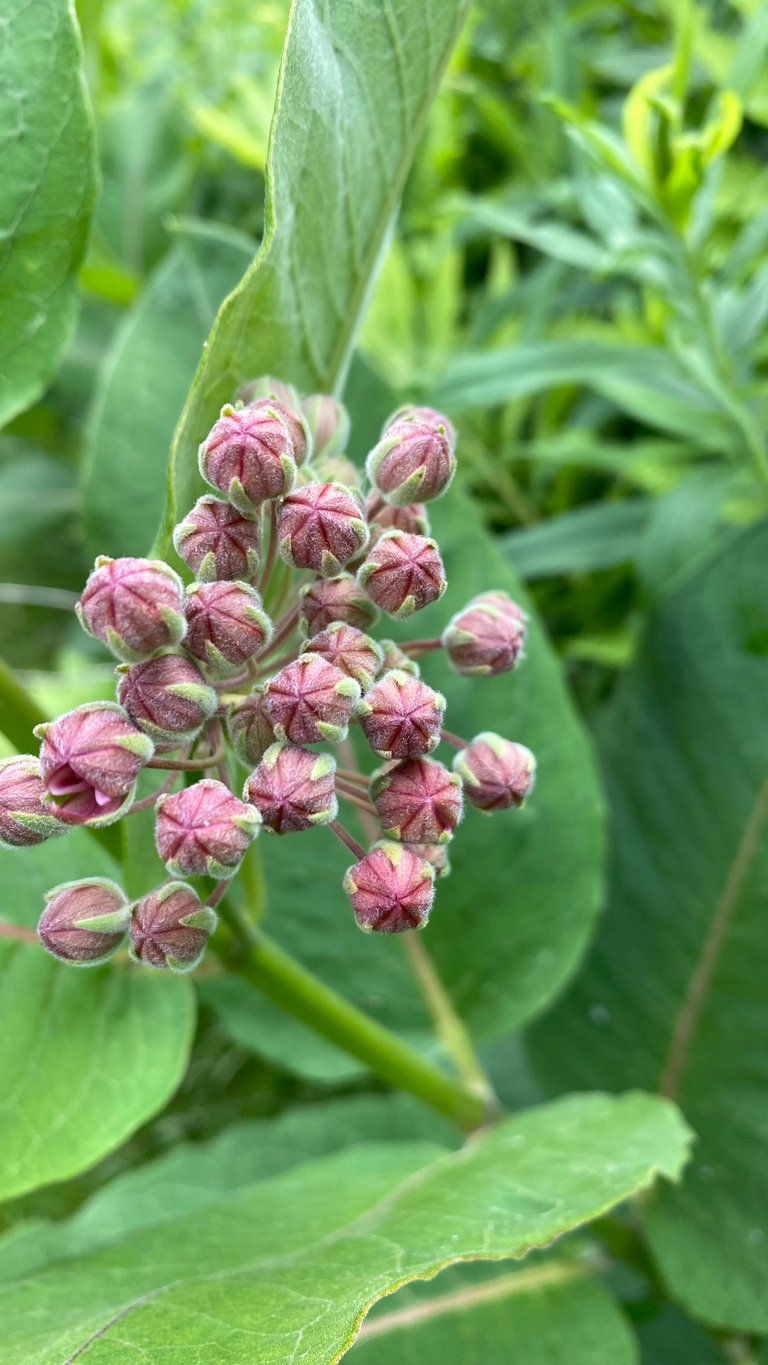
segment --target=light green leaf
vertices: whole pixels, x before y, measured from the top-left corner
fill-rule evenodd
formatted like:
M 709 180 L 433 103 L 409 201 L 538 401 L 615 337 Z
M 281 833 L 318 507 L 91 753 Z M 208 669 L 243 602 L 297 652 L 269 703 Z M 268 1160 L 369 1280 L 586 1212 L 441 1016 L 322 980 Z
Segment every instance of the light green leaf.
M 631 500 L 598 503 L 593 506 L 575 508 L 542 522 L 505 535 L 501 541 L 505 554 L 524 579 L 531 580 L 560 574 L 587 573 L 632 561 L 642 541 L 643 533 L 651 513 L 651 504 L 647 499 L 635 498 Z
M 610 907 L 587 968 L 562 1005 L 533 1034 L 532 1052 L 538 1071 L 555 1087 L 641 1085 L 676 1097 L 698 1136 L 693 1164 L 680 1190 L 663 1192 L 648 1210 L 650 1244 L 672 1296 L 693 1315 L 715 1325 L 757 1332 L 768 1331 L 768 1260 L 764 1238 L 768 1220 L 768 1176 L 763 1158 L 768 1111 L 765 906 L 768 902 L 768 728 L 763 700 L 768 682 L 768 596 L 765 581 L 768 530 L 765 524 L 740 534 L 657 605 L 636 662 L 624 680 L 606 727 L 603 747 L 612 815 L 613 851 Z
M 57 962 L 39 946 L 0 942 L 0 1074 L 3 1078 L 0 1105 L 0 1198 L 11 1198 L 42 1185 L 76 1175 L 116 1147 L 166 1103 L 184 1074 L 194 1020 L 194 996 L 189 982 L 114 963 L 104 968 L 76 969 Z M 91 875 L 119 876 L 112 861 L 85 831 L 74 831 L 64 837 L 25 851 L 0 851 L 0 879 L 3 889 L 2 918 L 32 927 L 42 911 L 45 891 L 64 881 Z
M 218 230 L 201 234 L 192 233 L 179 240 L 151 278 L 136 305 L 126 316 L 104 365 L 92 412 L 85 462 L 83 508 L 87 546 L 90 554 L 144 555 L 159 524 L 165 493 L 167 449 L 210 327 L 222 300 L 239 278 L 250 257 L 252 245 L 241 235 Z
M 244 1358 L 282 1365 L 291 1358 L 329 1365 L 346 1352 L 369 1306 L 393 1288 L 415 1278 L 428 1278 L 449 1263 L 466 1258 L 521 1257 L 650 1185 L 658 1173 L 676 1179 L 686 1155 L 688 1134 L 674 1108 L 639 1094 L 617 1100 L 596 1096 L 568 1099 L 503 1122 L 455 1154 L 441 1155 L 432 1143 L 369 1144 L 299 1166 L 287 1174 L 257 1182 L 207 1210 L 125 1236 L 85 1258 L 62 1261 L 32 1279 L 8 1285 L 2 1293 L 3 1327 L 0 1362 L 46 1365 L 87 1350 L 93 1361 L 121 1365 L 143 1353 L 153 1359 L 172 1350 L 181 1358 L 216 1358 L 218 1365 L 241 1365 Z
M 91 122 L 82 72 L 80 47 L 72 5 L 65 0 L 10 0 L 4 5 L 0 49 L 0 427 L 33 403 L 51 379 L 74 324 L 76 274 L 84 253 L 86 234 L 96 192 L 96 170 Z
M 294 0 L 280 78 L 268 160 L 266 226 L 261 251 L 219 313 L 174 440 L 169 476 L 169 501 L 164 527 L 165 545 L 177 515 L 194 500 L 198 487 L 196 449 L 221 408 L 246 380 L 263 373 L 274 373 L 308 391 L 336 389 L 345 376 L 354 339 L 428 110 L 468 7 L 468 0 L 389 0 L 385 5 L 338 0 L 331 7 L 316 0 Z

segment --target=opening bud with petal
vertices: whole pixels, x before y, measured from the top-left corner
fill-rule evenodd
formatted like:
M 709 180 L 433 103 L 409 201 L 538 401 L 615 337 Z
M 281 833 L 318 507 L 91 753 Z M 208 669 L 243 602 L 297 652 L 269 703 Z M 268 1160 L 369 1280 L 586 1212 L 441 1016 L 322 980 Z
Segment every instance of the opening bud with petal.
M 250 694 L 231 708 L 227 721 L 227 727 L 237 758 L 246 766 L 251 768 L 261 760 L 267 750 L 275 741 L 275 734 L 267 706 L 265 684 L 254 688 Z
M 319 578 L 301 589 L 299 595 L 300 626 L 305 635 L 312 636 L 338 620 L 364 631 L 369 629 L 378 619 L 378 610 L 354 578 L 347 573 L 328 579 Z
M 199 466 L 203 478 L 243 512 L 252 513 L 265 502 L 282 496 L 291 490 L 296 480 L 297 468 L 293 437 L 277 403 L 264 399 L 242 408 L 235 408 L 228 404 L 222 408 L 220 417 L 199 449 Z
M 96 877 L 60 884 L 46 894 L 46 906 L 38 925 L 38 935 L 44 947 L 57 958 L 76 966 L 95 966 L 107 961 L 124 942 L 130 919 L 130 904 L 119 886 L 109 879 Z
M 489 593 L 473 599 L 468 606 L 452 617 L 442 636 L 442 642 L 449 660 L 455 671 L 466 676 L 497 675 L 511 671 L 522 657 L 525 638 L 526 614 L 509 598 L 499 603 L 506 595 Z
M 451 838 L 461 818 L 463 806 L 461 778 L 437 761 L 426 757 L 419 757 L 405 760 L 381 770 L 375 774 L 371 786 L 371 794 L 383 831 L 388 837 L 410 844 L 443 844 Z
M 370 636 L 355 628 L 340 622 L 334 622 L 323 631 L 310 638 L 302 647 L 302 653 L 315 653 L 336 666 L 359 683 L 363 692 L 369 687 L 382 668 L 384 655 L 381 645 Z
M 135 726 L 124 709 L 115 703 L 93 701 L 35 728 L 35 733 L 42 741 L 40 759 L 42 779 L 46 790 L 45 800 L 59 819 L 68 824 L 106 825 L 118 820 L 131 803 L 139 772 L 152 757 L 154 750 L 152 739 Z
M 46 792 L 38 758 L 31 755 L 19 755 L 0 760 L 0 847 L 18 848 L 35 846 L 50 838 L 66 834 L 66 828 L 44 800 Z
M 166 883 L 142 898 L 133 905 L 130 922 L 131 944 L 131 956 L 137 961 L 158 969 L 169 969 L 177 974 L 192 971 L 203 958 L 209 935 L 215 930 L 218 920 L 213 909 L 203 904 L 191 886 L 181 881 L 172 881 Z
M 431 864 L 401 843 L 382 840 L 362 859 L 347 870 L 344 879 L 344 889 L 352 905 L 358 926 L 365 932 L 394 933 L 423 928 L 428 920 L 434 897 L 434 871 Z
M 260 554 L 260 523 L 227 502 L 212 495 L 202 496 L 172 534 L 176 551 L 200 581 L 229 580 L 248 580 L 258 571 Z
M 112 558 L 99 556 L 75 610 L 85 631 L 104 642 L 118 658 L 131 662 L 142 660 L 165 648 L 177 646 L 186 634 L 186 623 L 183 612 L 183 586 L 180 578 L 168 565 L 160 561 L 136 558 Z
M 250 659 L 272 639 L 272 623 L 263 609 L 261 597 L 254 587 L 244 582 L 217 581 L 209 583 L 194 583 L 188 586 L 184 609 L 188 624 L 186 648 L 213 672 L 225 675 Z
M 303 654 L 272 677 L 266 688 L 267 706 L 277 737 L 298 745 L 327 741 L 334 743 L 344 740 L 360 693 L 360 683 L 317 654 Z
M 244 799 L 254 805 L 261 815 L 265 831 L 280 835 L 303 831 L 328 823 L 336 818 L 338 808 L 335 787 L 336 764 L 332 755 L 314 753 L 291 744 L 277 743 L 268 749 L 260 763 L 245 784 Z
M 379 442 L 367 457 L 366 468 L 370 481 L 389 502 L 402 505 L 418 500 L 427 502 L 441 495 L 449 486 L 455 472 L 454 433 L 449 420 L 433 410 L 424 408 L 416 409 L 404 409 L 387 425 Z
M 358 571 L 358 581 L 375 603 L 388 614 L 396 618 L 405 618 L 438 600 L 444 593 L 447 583 L 444 567 L 436 542 L 430 538 L 393 529 L 384 533 L 379 537 Z
M 506 739 L 492 732 L 483 732 L 474 738 L 468 746 L 455 755 L 453 767 L 463 780 L 466 799 L 481 811 L 490 812 L 521 806 L 534 787 L 537 761 L 531 751 L 524 746 Z
M 191 660 L 175 654 L 166 654 L 139 664 L 119 666 L 118 699 L 132 721 L 158 744 L 166 747 L 175 747 L 194 738 L 218 709 L 217 693 L 205 680 L 199 669 Z
M 278 514 L 278 528 L 280 551 L 286 562 L 300 568 L 307 568 L 326 577 L 333 577 L 368 544 L 369 533 L 360 496 L 342 484 L 313 482 L 296 489 L 282 501 Z
M 407 759 L 430 753 L 439 744 L 443 715 L 446 705 L 445 697 L 420 680 L 398 670 L 393 670 L 378 680 L 358 704 L 357 712 L 364 734 L 374 752 L 384 759 Z
M 254 806 L 240 801 L 221 781 L 205 778 L 174 794 L 161 796 L 156 803 L 156 844 L 159 856 L 171 873 L 177 876 L 207 875 L 219 879 L 229 878 L 236 872 L 250 844 L 259 832 L 262 819 Z

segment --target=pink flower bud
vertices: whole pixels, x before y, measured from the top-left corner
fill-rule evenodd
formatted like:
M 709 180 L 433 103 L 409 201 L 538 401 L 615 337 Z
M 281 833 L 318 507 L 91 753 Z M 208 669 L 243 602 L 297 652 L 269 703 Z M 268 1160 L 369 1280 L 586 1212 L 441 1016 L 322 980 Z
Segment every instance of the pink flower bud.
M 260 524 L 230 504 L 209 494 L 200 498 L 184 519 L 174 530 L 173 540 L 176 551 L 200 581 L 227 580 L 246 580 L 253 577 L 259 566 L 260 544 Z
M 443 594 L 447 585 L 444 568 L 436 543 L 433 539 L 396 530 L 390 530 L 380 536 L 358 572 L 358 581 L 375 603 L 390 616 L 404 618 L 438 600 Z
M 452 666 L 459 673 L 465 675 L 499 675 L 512 670 L 522 656 L 525 634 L 525 614 L 508 597 L 503 605 L 495 599 L 507 596 L 502 594 L 485 594 L 474 599 L 460 612 L 453 616 L 442 636 L 442 642 Z
M 426 406 L 415 406 L 406 404 L 397 409 L 389 418 L 384 426 L 386 430 L 402 421 L 414 420 L 436 428 L 444 428 L 449 443 L 455 448 L 456 442 L 456 432 L 454 426 L 446 416 L 433 408 Z
M 329 455 L 322 456 L 311 464 L 312 480 L 323 482 L 339 482 L 360 496 L 362 487 L 361 472 L 351 460 L 342 455 Z
M 338 574 L 342 567 L 367 545 L 369 534 L 360 498 L 344 485 L 335 483 L 310 483 L 297 489 L 283 500 L 278 513 L 278 531 L 281 554 L 288 563 L 301 568 L 307 568 L 328 577 Z
M 132 558 L 113 559 L 99 556 L 75 610 L 84 629 L 107 645 L 117 657 L 129 661 L 142 660 L 165 648 L 176 646 L 185 637 L 186 625 L 182 608 L 182 583 L 177 574 L 162 561 Z
M 352 905 L 358 926 L 365 932 L 396 933 L 424 927 L 428 920 L 434 896 L 434 872 L 430 863 L 419 857 L 403 844 L 384 840 L 377 843 L 368 855 L 347 870 L 344 879 L 344 889 Z
M 251 659 L 272 638 L 272 624 L 263 609 L 261 599 L 255 588 L 244 582 L 217 581 L 209 583 L 193 583 L 188 588 L 184 609 L 188 625 L 186 648 L 214 672 L 226 674 Z
M 339 401 L 328 395 L 316 394 L 304 399 L 300 405 L 307 420 L 313 439 L 313 458 L 316 462 L 322 458 L 340 455 L 346 450 L 350 432 L 350 420 L 346 409 Z
M 267 707 L 265 686 L 259 686 L 254 688 L 250 694 L 232 708 L 228 717 L 228 730 L 236 755 L 245 766 L 251 768 L 261 760 L 267 750 L 275 741 L 274 731 Z
M 364 734 L 374 752 L 384 759 L 401 759 L 417 757 L 431 752 L 439 742 L 443 715 L 446 705 L 445 698 L 422 681 L 400 671 L 394 670 L 381 677 L 358 704 L 357 711 Z
M 239 397 L 248 406 L 256 406 L 260 400 L 267 399 L 276 410 L 285 423 L 291 435 L 293 446 L 293 457 L 298 467 L 312 454 L 312 433 L 301 404 L 297 389 L 292 385 L 276 379 L 271 376 L 265 376 L 260 379 L 253 381 L 242 390 Z
M 249 513 L 260 507 L 263 502 L 283 496 L 294 486 L 297 469 L 293 438 L 277 404 L 265 399 L 241 409 L 226 405 L 221 409 L 221 416 L 199 449 L 199 465 L 203 478 L 242 511 Z
M 527 613 L 503 590 L 489 590 L 476 595 L 472 600 L 473 604 L 490 605 L 506 616 L 524 626 L 528 619 Z
M 462 815 L 462 785 L 460 777 L 435 760 L 420 757 L 402 761 L 375 774 L 371 787 L 371 793 L 384 834 L 389 837 L 408 844 L 442 844 L 452 837 Z
M 375 622 L 379 612 L 354 578 L 347 573 L 328 579 L 320 578 L 304 587 L 299 594 L 300 616 L 300 626 L 305 635 L 313 635 L 334 622 L 339 621 L 363 630 L 369 629 Z
M 39 759 L 30 755 L 20 755 L 0 760 L 0 847 L 30 847 L 65 833 L 66 827 L 44 803 L 45 789 L 42 779 Z
M 383 663 L 383 650 L 377 641 L 356 628 L 340 622 L 334 622 L 327 628 L 306 641 L 303 647 L 303 653 L 317 654 L 349 676 L 356 679 L 363 691 L 369 687 L 380 671 Z
M 483 732 L 475 737 L 467 747 L 456 754 L 453 766 L 463 779 L 465 796 L 469 802 L 480 810 L 489 812 L 521 806 L 533 788 L 536 774 L 536 760 L 529 749 L 490 732 Z
M 183 882 L 173 881 L 164 884 L 138 901 L 133 907 L 130 925 L 131 939 L 131 956 L 137 961 L 155 968 L 167 968 L 176 973 L 190 972 L 198 965 L 204 953 L 208 938 L 217 925 L 217 917 L 213 909 L 202 904 L 192 887 Z
M 109 959 L 124 941 L 130 918 L 130 906 L 120 887 L 111 880 L 97 877 L 61 884 L 46 894 L 46 906 L 38 925 L 38 935 L 44 947 L 58 959 L 80 966 L 98 965 Z
M 223 782 L 205 778 L 174 794 L 161 796 L 157 801 L 156 844 L 159 855 L 171 873 L 177 876 L 207 875 L 219 879 L 229 878 L 236 872 L 249 845 L 259 832 L 261 817 L 256 809 L 235 797 Z
M 359 683 L 316 654 L 303 654 L 284 668 L 266 685 L 267 706 L 277 737 L 297 745 L 328 741 L 334 743 L 346 738 L 349 723 L 360 694 Z
M 265 375 L 250 381 L 237 392 L 237 402 L 246 405 L 250 405 L 262 399 L 269 399 L 277 402 L 292 409 L 298 409 L 301 404 L 298 390 L 293 385 L 280 380 L 270 375 Z
M 451 870 L 447 844 L 417 844 L 409 844 L 411 851 L 431 865 L 436 879 L 440 879 L 449 875 Z
M 206 682 L 197 666 L 183 656 L 166 654 L 139 664 L 119 666 L 118 700 L 134 723 L 158 744 L 167 747 L 175 747 L 194 738 L 218 709 L 217 693 Z
M 60 820 L 68 824 L 107 825 L 120 818 L 132 800 L 139 771 L 151 759 L 154 749 L 152 741 L 131 722 L 125 710 L 117 704 L 93 701 L 35 728 L 35 733 L 42 741 L 40 760 L 42 777 L 46 792 L 45 800 Z
M 402 412 L 385 429 L 381 439 L 368 457 L 366 468 L 370 481 L 389 502 L 402 505 L 418 500 L 429 501 L 441 495 L 448 487 L 455 473 L 454 432 L 447 419 L 430 409 L 409 409 Z
M 410 534 L 428 535 L 430 530 L 429 516 L 424 504 L 415 502 L 399 506 L 386 503 L 381 507 L 381 495 L 375 490 L 368 494 L 366 509 L 369 520 L 375 512 L 375 522 L 369 523 L 372 536 L 377 529 L 381 531 L 392 529 L 401 530 Z
M 384 655 L 381 672 L 387 672 L 397 670 L 408 674 L 416 678 L 421 677 L 421 670 L 418 661 L 405 653 L 396 642 L 390 639 L 380 640 Z
M 330 753 L 317 754 L 292 745 L 278 743 L 271 746 L 245 784 L 244 799 L 254 805 L 261 815 L 265 831 L 280 835 L 307 830 L 317 825 L 326 824 L 336 818 L 338 806 L 335 791 L 335 761 Z

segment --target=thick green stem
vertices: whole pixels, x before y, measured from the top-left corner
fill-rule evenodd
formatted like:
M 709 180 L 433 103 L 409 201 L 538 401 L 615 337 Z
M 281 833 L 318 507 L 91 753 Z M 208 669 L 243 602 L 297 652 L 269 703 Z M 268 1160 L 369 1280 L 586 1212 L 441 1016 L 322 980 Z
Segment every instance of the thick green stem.
M 427 1061 L 388 1030 L 349 1003 L 239 916 L 225 903 L 220 911 L 235 932 L 235 941 L 226 956 L 228 965 L 281 1008 L 348 1053 L 356 1057 L 380 1077 L 399 1089 L 409 1092 L 468 1132 L 482 1126 L 489 1118 L 486 1105 L 480 1096 Z

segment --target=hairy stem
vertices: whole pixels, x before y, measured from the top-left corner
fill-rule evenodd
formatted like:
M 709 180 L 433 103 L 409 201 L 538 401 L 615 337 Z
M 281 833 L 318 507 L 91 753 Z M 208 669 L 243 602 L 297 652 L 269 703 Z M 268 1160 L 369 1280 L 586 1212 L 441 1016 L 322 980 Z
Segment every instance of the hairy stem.
M 149 768 L 176 772 L 183 771 L 196 771 L 216 768 L 226 757 L 226 750 L 223 746 L 216 751 L 206 756 L 185 759 L 181 758 L 175 759 L 156 758 L 151 760 L 145 765 Z
M 356 859 L 360 860 L 366 857 L 366 852 L 362 847 L 344 827 L 338 820 L 334 820 L 329 823 L 328 828 L 333 832 Z

